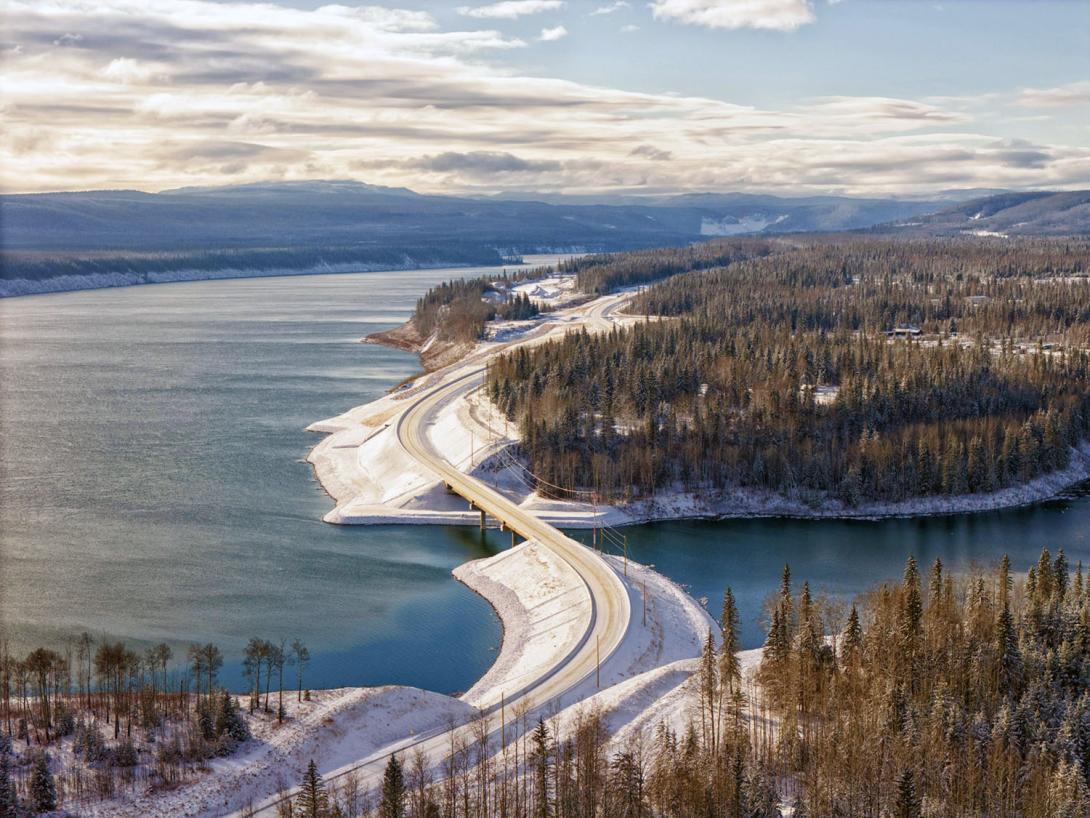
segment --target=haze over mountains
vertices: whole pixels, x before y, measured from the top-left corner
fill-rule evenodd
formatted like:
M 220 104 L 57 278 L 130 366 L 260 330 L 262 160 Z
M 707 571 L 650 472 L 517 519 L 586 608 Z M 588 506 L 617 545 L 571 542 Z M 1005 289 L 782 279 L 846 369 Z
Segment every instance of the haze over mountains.
M 639 199 L 623 196 L 594 199 L 553 196 L 543 202 L 531 197 L 463 198 L 418 194 L 406 188 L 379 187 L 351 181 L 266 183 L 214 188 L 183 188 L 160 192 L 104 191 L 1 196 L 3 272 L 0 295 L 172 280 L 299 272 L 318 272 L 497 263 L 514 254 L 557 251 L 606 251 L 681 244 L 717 236 L 872 229 L 917 235 L 973 232 L 1053 235 L 1090 232 L 1090 192 L 1002 194 L 950 204 L 974 193 L 951 191 L 926 201 L 818 196 L 793 198 L 737 193 L 695 193 Z

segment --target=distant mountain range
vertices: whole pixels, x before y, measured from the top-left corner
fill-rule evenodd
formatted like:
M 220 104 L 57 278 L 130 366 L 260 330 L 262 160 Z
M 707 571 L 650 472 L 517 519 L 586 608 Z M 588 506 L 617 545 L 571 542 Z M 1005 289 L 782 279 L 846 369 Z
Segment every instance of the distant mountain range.
M 969 192 L 949 191 L 927 201 L 820 196 L 788 198 L 764 195 L 699 193 L 638 199 L 631 197 L 515 197 L 465 198 L 417 194 L 409 189 L 381 187 L 350 181 L 312 181 L 178 189 L 161 192 L 101 191 L 0 196 L 0 295 L 158 281 L 233 276 L 501 263 L 504 257 L 535 252 L 606 251 L 681 244 L 711 237 L 759 233 L 830 232 L 873 228 L 910 234 L 979 231 L 1049 232 L 1087 232 L 1086 194 L 1009 194 L 960 202 Z M 1016 211 L 1016 218 L 1001 217 L 1006 210 Z
M 1066 192 L 1051 192 L 1006 193 L 960 203 L 931 214 L 882 226 L 882 231 L 909 235 L 947 235 L 1018 236 L 1038 235 L 1045 236 L 1090 235 L 1090 190 Z

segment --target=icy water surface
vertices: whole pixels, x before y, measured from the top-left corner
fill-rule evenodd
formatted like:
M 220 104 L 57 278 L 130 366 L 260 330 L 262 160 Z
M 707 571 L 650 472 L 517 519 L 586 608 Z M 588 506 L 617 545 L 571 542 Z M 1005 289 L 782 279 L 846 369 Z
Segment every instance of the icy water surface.
M 17 652 L 37 643 L 59 644 L 81 630 L 138 643 L 146 640 L 218 642 L 231 660 L 249 637 L 305 639 L 314 655 L 308 682 L 315 686 L 404 682 L 446 692 L 467 689 L 492 662 L 501 637 L 489 605 L 449 577 L 452 567 L 502 547 L 499 535 L 446 527 L 335 527 L 319 521 L 331 505 L 302 459 L 318 437 L 304 432 L 305 425 L 376 397 L 418 368 L 412 355 L 356 342 L 364 334 L 400 323 L 428 285 L 476 271 L 465 269 L 194 282 L 0 300 L 0 623 Z M 1065 546 L 1072 560 L 1090 560 L 1090 499 L 1080 498 L 1025 510 L 957 517 L 853 523 L 770 520 L 644 525 L 627 531 L 633 557 L 653 564 L 716 606 L 727 583 L 741 600 L 746 645 L 760 644 L 760 602 L 777 584 L 785 560 L 797 576 L 846 600 L 875 581 L 899 575 L 906 552 L 964 567 L 1009 552 L 1018 568 L 1028 566 L 1042 545 Z M 227 667 L 226 679 L 237 683 L 237 667 Z

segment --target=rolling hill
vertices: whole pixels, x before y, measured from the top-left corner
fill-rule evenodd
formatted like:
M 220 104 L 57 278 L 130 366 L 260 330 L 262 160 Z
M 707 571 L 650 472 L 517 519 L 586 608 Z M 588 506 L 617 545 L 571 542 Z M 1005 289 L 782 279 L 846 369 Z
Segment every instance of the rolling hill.
M 930 235 L 1031 236 L 1090 235 L 1090 190 L 1064 192 L 1010 192 L 966 201 L 925 216 L 904 220 L 880 227 L 880 231 L 913 235 Z

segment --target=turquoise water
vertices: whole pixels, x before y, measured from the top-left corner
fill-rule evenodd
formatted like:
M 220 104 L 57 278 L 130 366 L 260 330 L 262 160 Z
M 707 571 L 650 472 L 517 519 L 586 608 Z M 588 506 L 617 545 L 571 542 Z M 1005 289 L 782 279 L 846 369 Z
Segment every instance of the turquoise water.
M 453 566 L 493 551 L 478 535 L 454 528 L 343 528 L 320 522 L 332 504 L 303 460 L 318 436 L 304 431 L 305 425 L 375 398 L 419 367 L 414 355 L 356 342 L 364 334 L 400 323 L 428 285 L 472 269 L 196 282 L 38 296 L 0 301 L 0 567 L 0 620 L 16 649 L 58 641 L 82 630 L 130 640 L 214 641 L 236 657 L 249 637 L 305 639 L 313 653 L 312 684 L 403 682 L 448 691 L 466 688 L 488 667 L 500 640 L 500 627 L 487 603 L 449 577 Z
M 883 580 L 899 580 L 909 553 L 926 567 L 939 557 L 947 566 L 960 570 L 994 565 L 1006 552 L 1016 570 L 1025 570 L 1038 559 L 1041 548 L 1064 549 L 1073 567 L 1078 560 L 1090 567 L 1090 496 L 1074 496 L 1026 508 L 976 514 L 866 521 L 763 519 L 709 522 L 675 521 L 626 528 L 631 556 L 655 567 L 686 587 L 695 598 L 707 597 L 709 610 L 718 618 L 724 587 L 731 586 L 741 608 L 744 647 L 760 647 L 767 629 L 762 615 L 764 599 L 778 588 L 783 565 L 790 564 L 797 586 L 807 579 L 814 590 L 846 606 L 862 591 Z
M 427 286 L 473 269 L 232 280 L 159 285 L 0 300 L 0 623 L 17 652 L 39 643 L 57 644 L 82 630 L 132 641 L 217 642 L 231 658 L 250 637 L 305 639 L 314 657 L 308 676 L 312 686 L 405 682 L 447 692 L 465 689 L 490 665 L 500 641 L 500 627 L 488 605 L 449 576 L 454 565 L 501 549 L 500 535 L 447 527 L 336 527 L 319 522 L 331 504 L 302 459 L 317 439 L 304 426 L 374 398 L 418 368 L 414 355 L 356 342 L 364 334 L 400 323 Z M 1026 567 L 1044 544 L 1090 562 L 1090 498 L 1077 498 L 1021 511 L 878 523 L 770 520 L 659 524 L 628 529 L 632 554 L 710 599 L 714 611 L 727 583 L 740 597 L 747 645 L 759 645 L 761 601 L 777 584 L 784 561 L 817 588 L 846 600 L 875 581 L 898 576 L 907 552 L 964 567 L 1009 552 L 1017 566 Z M 227 668 L 226 679 L 237 681 L 237 667 Z

